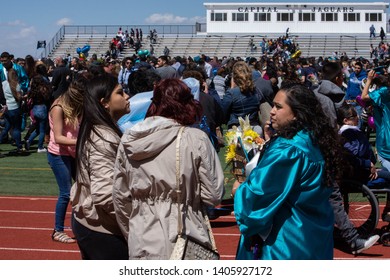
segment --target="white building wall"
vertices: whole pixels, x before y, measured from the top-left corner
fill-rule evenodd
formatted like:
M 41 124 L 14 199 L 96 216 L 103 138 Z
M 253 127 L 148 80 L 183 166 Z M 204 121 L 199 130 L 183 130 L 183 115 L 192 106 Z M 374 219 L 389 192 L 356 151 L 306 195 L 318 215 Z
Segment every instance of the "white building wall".
M 346 34 L 351 33 L 365 33 L 369 34 L 369 28 L 373 23 L 378 34 L 381 26 L 386 30 L 387 19 L 386 16 L 386 10 L 389 6 L 389 2 L 368 2 L 366 3 L 204 3 L 207 14 L 207 34 L 219 34 L 223 33 L 234 34 L 254 34 L 258 35 L 270 33 L 284 33 L 288 27 L 291 33 L 340 33 Z M 269 12 L 271 17 L 271 21 L 263 22 L 254 21 L 254 15 L 256 11 L 263 12 Z M 321 13 L 337 13 L 338 17 L 337 22 L 321 21 Z M 244 21 L 236 22 L 232 21 L 232 13 L 239 13 L 244 12 L 248 13 L 248 21 Z M 307 13 L 315 12 L 315 21 L 298 21 L 300 12 Z M 277 21 L 277 14 L 280 13 L 293 13 L 294 17 L 293 21 Z M 211 13 L 227 13 L 227 21 L 211 21 Z M 360 13 L 360 21 L 344 21 L 344 13 Z M 366 13 L 378 13 L 382 14 L 382 21 L 366 21 Z

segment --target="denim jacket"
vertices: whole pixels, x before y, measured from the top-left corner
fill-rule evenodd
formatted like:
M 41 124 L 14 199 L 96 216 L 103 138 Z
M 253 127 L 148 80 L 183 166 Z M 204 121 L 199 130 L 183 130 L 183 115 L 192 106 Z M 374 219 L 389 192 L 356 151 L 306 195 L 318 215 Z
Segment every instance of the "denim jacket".
M 258 113 L 260 104 L 264 101 L 262 101 L 263 98 L 260 92 L 255 89 L 251 94 L 246 95 L 241 92 L 239 87 L 235 87 L 228 90 L 224 96 L 222 104 L 226 122 L 229 128 L 234 125 L 239 125 L 238 117 L 246 118 L 244 117 L 249 114 L 250 124 L 253 125 L 259 125 L 259 118 Z

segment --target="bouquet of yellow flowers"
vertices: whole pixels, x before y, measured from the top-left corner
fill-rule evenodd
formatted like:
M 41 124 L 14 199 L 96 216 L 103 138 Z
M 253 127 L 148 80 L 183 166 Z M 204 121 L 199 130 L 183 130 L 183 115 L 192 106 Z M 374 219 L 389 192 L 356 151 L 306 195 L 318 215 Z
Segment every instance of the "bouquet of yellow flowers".
M 240 125 L 240 127 L 234 126 L 225 133 L 225 137 L 227 148 L 225 158 L 227 164 L 233 163 L 232 173 L 236 176 L 236 178 L 239 182 L 243 182 L 245 179 L 245 166 L 249 161 L 250 159 L 248 155 L 251 151 L 259 150 L 264 146 L 265 140 L 261 138 L 259 134 L 253 130 L 249 120 L 249 116 L 245 116 L 245 120 L 240 117 L 238 118 Z

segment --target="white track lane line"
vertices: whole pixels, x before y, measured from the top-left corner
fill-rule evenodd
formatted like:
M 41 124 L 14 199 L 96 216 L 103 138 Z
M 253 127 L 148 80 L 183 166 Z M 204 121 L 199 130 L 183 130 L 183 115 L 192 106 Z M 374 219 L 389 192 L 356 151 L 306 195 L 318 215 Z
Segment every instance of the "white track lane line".
M 4 210 L 0 210 L 0 213 L 17 213 L 34 214 L 53 214 L 56 212 L 52 211 L 32 211 L 16 210 L 10 210 L 2 209 Z M 66 213 L 68 214 L 69 213 L 70 215 L 70 212 Z
M 16 196 L 0 196 L 0 201 L 1 199 L 12 200 L 40 200 L 55 201 L 59 198 L 55 197 L 34 197 Z
M 0 251 L 24 251 L 41 252 L 49 252 L 72 253 L 76 253 L 80 254 L 80 251 L 78 250 L 63 250 L 47 249 L 23 248 L 14 248 L 0 247 Z

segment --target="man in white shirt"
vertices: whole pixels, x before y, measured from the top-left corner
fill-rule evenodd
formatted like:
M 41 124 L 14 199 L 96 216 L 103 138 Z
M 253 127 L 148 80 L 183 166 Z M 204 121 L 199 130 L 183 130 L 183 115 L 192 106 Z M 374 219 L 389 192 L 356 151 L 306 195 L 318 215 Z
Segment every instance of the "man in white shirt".
M 133 65 L 132 61 L 130 57 L 126 57 L 125 59 L 124 57 L 122 64 L 122 68 L 119 73 L 118 78 L 118 82 L 121 86 L 122 85 L 123 90 L 128 94 L 128 79 L 131 73 L 131 69 Z

